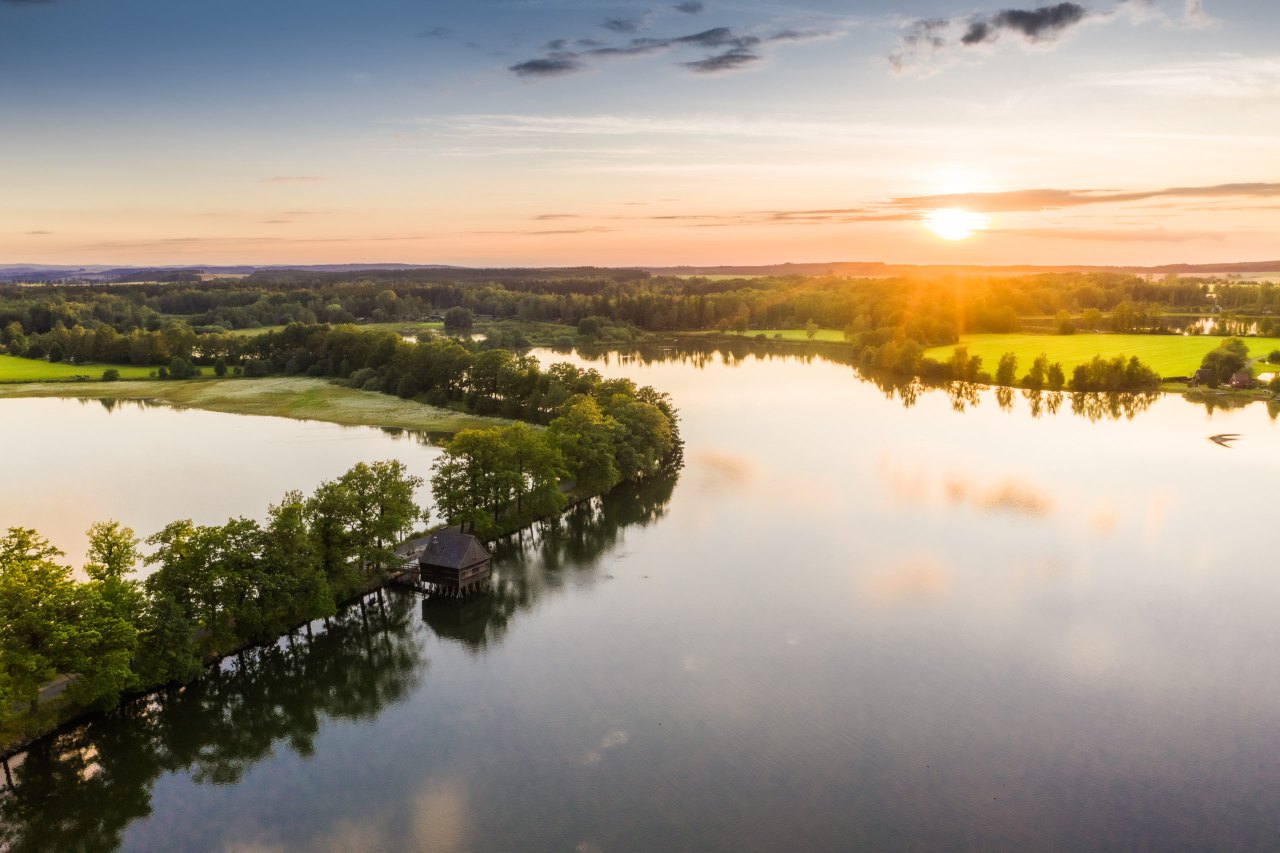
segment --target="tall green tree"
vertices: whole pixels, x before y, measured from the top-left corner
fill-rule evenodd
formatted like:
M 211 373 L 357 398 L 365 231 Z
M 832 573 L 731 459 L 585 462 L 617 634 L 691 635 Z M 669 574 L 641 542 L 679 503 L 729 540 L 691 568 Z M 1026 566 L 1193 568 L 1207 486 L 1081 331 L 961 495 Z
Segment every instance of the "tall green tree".
M 576 481 L 579 487 L 588 491 L 602 493 L 608 491 L 622 479 L 616 456 L 616 440 L 620 428 L 616 420 L 605 415 L 598 403 L 590 397 L 581 397 L 569 404 L 561 415 L 550 423 L 548 430 L 551 440 L 566 461 L 571 475 Z
M 41 687 L 58 675 L 70 658 L 76 634 L 74 620 L 76 596 L 70 568 L 59 562 L 64 554 L 33 530 L 24 528 L 10 528 L 0 540 L 0 668 L 5 676 L 3 685 L 7 692 L 0 700 L 0 715 L 7 716 L 15 703 L 25 703 L 34 712 Z

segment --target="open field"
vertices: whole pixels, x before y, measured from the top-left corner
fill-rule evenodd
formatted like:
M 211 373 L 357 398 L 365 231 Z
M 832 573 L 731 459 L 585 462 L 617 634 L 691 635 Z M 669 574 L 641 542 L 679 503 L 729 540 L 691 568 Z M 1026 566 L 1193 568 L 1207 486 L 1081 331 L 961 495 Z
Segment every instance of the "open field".
M 354 324 L 359 330 L 380 331 L 391 331 L 400 334 L 412 334 L 422 330 L 443 331 L 445 325 L 441 322 L 391 322 L 387 323 L 366 323 Z M 257 336 L 268 332 L 284 330 L 285 326 L 261 326 L 259 327 L 234 330 L 228 332 L 233 335 L 247 337 Z
M 502 420 L 464 414 L 379 393 L 360 391 L 332 384 L 322 378 L 287 377 L 256 379 L 203 379 L 184 381 L 125 381 L 109 383 L 36 383 L 0 385 L 0 397 L 63 397 L 136 400 L 229 413 L 314 420 L 343 424 L 389 427 L 448 433 L 503 424 Z
M 760 335 L 765 335 L 769 340 L 778 339 L 792 341 L 807 342 L 811 340 L 826 343 L 835 342 L 840 343 L 846 341 L 843 332 L 839 330 L 829 329 L 818 329 L 812 339 L 808 338 L 805 329 L 752 329 L 740 336 L 744 340 L 753 340 Z M 692 331 L 677 333 L 682 337 L 691 337 L 726 334 L 718 331 Z M 734 332 L 733 337 L 739 337 Z
M 101 378 L 103 371 L 113 366 L 120 371 L 121 378 L 132 379 L 146 379 L 155 368 L 88 363 L 84 364 L 72 364 L 64 362 L 52 363 L 43 360 L 22 358 L 9 355 L 0 355 L 0 383 L 9 382 L 47 382 L 66 381 L 76 376 L 89 376 L 96 380 Z
M 1005 352 L 1015 352 L 1020 376 L 1040 353 L 1045 353 L 1051 362 L 1059 362 L 1068 375 L 1074 366 L 1090 361 L 1097 354 L 1109 359 L 1118 355 L 1135 356 L 1163 376 L 1189 375 L 1199 366 L 1205 354 L 1219 346 L 1225 339 L 1220 337 L 1163 335 L 1083 334 L 1070 335 L 976 334 L 962 336 L 961 345 L 967 346 L 970 354 L 982 357 L 984 369 L 994 372 L 1000 358 Z M 1280 338 L 1246 338 L 1250 357 L 1262 359 L 1273 349 L 1280 349 Z M 942 362 L 949 359 L 955 347 L 945 346 L 928 349 L 925 356 Z

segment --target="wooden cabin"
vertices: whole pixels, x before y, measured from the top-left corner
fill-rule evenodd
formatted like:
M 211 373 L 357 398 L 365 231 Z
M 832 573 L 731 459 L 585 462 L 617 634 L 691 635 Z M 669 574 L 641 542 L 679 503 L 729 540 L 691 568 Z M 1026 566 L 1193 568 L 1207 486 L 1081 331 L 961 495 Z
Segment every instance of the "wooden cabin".
M 1249 370 L 1242 370 L 1237 372 L 1231 377 L 1230 384 L 1233 389 L 1248 389 L 1253 387 L 1253 379 Z
M 430 535 L 420 553 L 419 566 L 421 580 L 429 592 L 447 597 L 461 598 L 488 588 L 491 577 L 491 556 L 477 538 L 469 534 L 441 531 Z

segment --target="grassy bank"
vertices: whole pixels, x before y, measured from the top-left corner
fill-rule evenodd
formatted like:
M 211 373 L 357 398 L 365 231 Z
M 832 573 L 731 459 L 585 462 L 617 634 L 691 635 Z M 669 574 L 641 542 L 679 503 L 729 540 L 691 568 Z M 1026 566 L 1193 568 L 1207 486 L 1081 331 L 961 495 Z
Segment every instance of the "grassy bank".
M 361 331 L 390 331 L 403 335 L 411 335 L 424 331 L 444 332 L 444 324 L 440 322 L 401 321 L 382 323 L 362 323 L 352 324 Z M 240 337 L 252 337 L 271 332 L 281 331 L 286 328 L 283 324 L 276 326 L 263 326 L 232 330 L 228 333 Z
M 842 331 L 831 329 L 817 329 L 812 339 L 802 327 L 801 329 L 752 329 L 742 334 L 717 331 L 694 331 L 673 333 L 683 337 L 727 337 L 749 341 L 756 341 L 761 334 L 768 339 L 792 342 L 844 343 L 846 340 Z
M 203 379 L 183 381 L 126 381 L 107 383 L 52 382 L 0 385 L 0 398 L 35 397 L 67 397 L 97 399 L 141 400 L 228 413 L 284 417 L 344 424 L 402 428 L 453 434 L 461 429 L 501 426 L 507 421 L 465 414 L 379 393 L 361 391 L 332 384 L 328 380 L 300 377 L 255 379 Z
M 1119 355 L 1135 356 L 1163 376 L 1188 376 L 1198 368 L 1205 354 L 1218 347 L 1226 339 L 1207 336 L 1097 334 L 1067 335 L 995 334 L 963 335 L 959 344 L 967 347 L 970 354 L 982 357 L 984 370 L 994 371 L 1002 355 L 1008 351 L 1016 354 L 1020 373 L 1024 373 L 1039 354 L 1044 353 L 1051 362 L 1059 362 L 1068 376 L 1075 366 L 1090 361 L 1096 354 L 1109 359 Z M 1280 349 L 1280 338 L 1245 338 L 1251 357 L 1261 359 L 1273 350 Z M 928 349 L 925 356 L 940 361 L 947 361 L 954 350 L 953 345 Z
M 80 364 L 73 364 L 62 362 L 53 363 L 38 359 L 21 358 L 9 355 L 0 355 L 0 383 L 15 382 L 47 382 L 72 381 L 74 377 L 88 376 L 95 380 L 100 379 L 104 370 L 114 367 L 119 371 L 122 379 L 146 379 L 155 368 L 146 366 L 140 367 L 92 363 Z

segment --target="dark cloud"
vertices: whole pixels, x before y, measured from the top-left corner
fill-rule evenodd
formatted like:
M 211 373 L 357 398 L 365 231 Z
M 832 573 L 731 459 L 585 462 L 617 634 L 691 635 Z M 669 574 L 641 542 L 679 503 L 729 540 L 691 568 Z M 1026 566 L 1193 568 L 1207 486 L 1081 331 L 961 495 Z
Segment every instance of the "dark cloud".
M 672 8 L 681 13 L 691 15 L 700 14 L 705 11 L 705 4 L 699 0 L 690 0 L 687 2 L 682 2 L 674 5 Z
M 571 55 L 563 55 L 540 58 L 529 60 L 510 66 L 510 70 L 520 77 L 551 77 L 562 76 L 573 73 L 582 69 L 584 65 Z
M 919 71 L 934 71 L 936 61 L 969 48 L 994 44 L 1007 34 L 1019 37 L 1023 42 L 1035 44 L 1051 44 L 1089 20 L 1108 21 L 1116 18 L 1117 12 L 1095 13 L 1079 3 L 1062 2 L 1052 5 L 1028 9 L 1005 9 L 994 13 L 946 18 L 919 19 L 909 24 L 897 47 L 889 58 L 890 65 L 896 72 Z M 1120 7 L 1148 8 L 1149 0 L 1131 0 Z
M 744 48 L 735 48 L 713 55 L 700 60 L 682 63 L 685 67 L 697 73 L 712 74 L 735 70 L 760 61 L 762 57 L 750 49 Z
M 437 26 L 429 28 L 418 33 L 418 38 L 441 40 L 452 40 L 455 35 L 454 31 L 449 28 L 441 26 Z
M 1030 41 L 1037 42 L 1054 40 L 1066 31 L 1083 22 L 1090 15 L 1086 8 L 1076 3 L 1065 2 L 1055 5 L 1029 10 L 1008 9 L 1002 11 L 990 18 L 974 18 L 961 40 L 965 46 L 995 41 L 1002 32 L 1011 31 L 1021 35 Z
M 648 27 L 650 22 L 650 15 L 647 11 L 636 18 L 609 18 L 601 23 L 601 27 L 612 32 L 625 34 L 637 32 Z
M 728 27 L 715 27 L 686 35 L 666 38 L 636 37 L 624 44 L 592 46 L 587 40 L 556 39 L 546 45 L 547 55 L 511 66 L 509 70 L 523 77 L 546 77 L 559 76 L 586 69 L 590 60 L 651 55 L 683 48 L 695 48 L 711 52 L 701 59 L 680 63 L 684 67 L 699 74 L 712 74 L 736 70 L 764 59 L 758 48 L 771 44 L 802 41 L 826 37 L 828 33 L 814 31 L 782 30 L 766 36 L 739 33 Z

